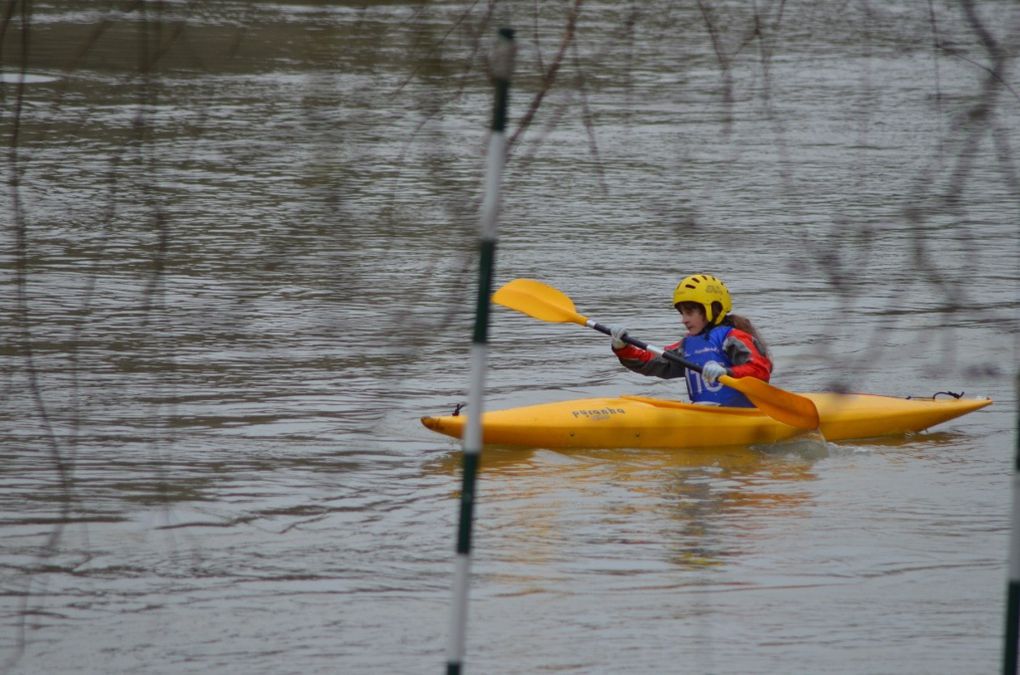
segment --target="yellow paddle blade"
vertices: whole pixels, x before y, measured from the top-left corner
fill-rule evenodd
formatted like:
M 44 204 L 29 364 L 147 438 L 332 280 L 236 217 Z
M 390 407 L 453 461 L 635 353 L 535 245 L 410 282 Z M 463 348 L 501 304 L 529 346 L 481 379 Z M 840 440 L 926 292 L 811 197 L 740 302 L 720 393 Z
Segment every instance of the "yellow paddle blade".
M 749 377 L 739 378 L 723 375 L 719 380 L 724 384 L 742 393 L 764 413 L 777 420 L 791 426 L 806 429 L 817 429 L 820 424 L 819 416 L 814 402 L 807 398 L 778 388 L 758 379 Z
M 549 322 L 570 322 L 586 325 L 587 319 L 576 311 L 573 301 L 560 290 L 536 280 L 523 278 L 510 281 L 495 292 L 492 297 L 493 302 L 521 312 L 537 319 Z

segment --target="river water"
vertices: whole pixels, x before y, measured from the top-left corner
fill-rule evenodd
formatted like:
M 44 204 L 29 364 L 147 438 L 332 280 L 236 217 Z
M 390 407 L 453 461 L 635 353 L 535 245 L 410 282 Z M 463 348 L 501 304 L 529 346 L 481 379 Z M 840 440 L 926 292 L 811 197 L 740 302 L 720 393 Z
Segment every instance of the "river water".
M 491 93 L 481 65 L 499 25 L 515 26 L 520 46 L 511 102 L 511 134 L 538 102 L 531 124 L 516 137 L 506 171 L 496 283 L 534 276 L 565 290 L 584 313 L 662 345 L 682 330 L 668 300 L 679 277 L 701 270 L 720 275 L 769 341 L 777 363 L 774 385 L 801 392 L 837 388 L 894 395 L 926 395 L 947 390 L 994 397 L 992 407 L 909 438 L 684 452 L 485 450 L 479 482 L 466 669 L 478 673 L 990 673 L 1000 664 L 1017 398 L 1020 255 L 1018 4 L 987 0 L 970 17 L 958 3 L 760 3 L 716 2 L 584 3 L 551 87 L 538 101 L 574 3 L 32 2 L 30 17 L 15 12 L 3 35 L 0 291 L 0 665 L 6 673 L 427 673 L 445 668 L 459 490 L 459 446 L 417 422 L 465 401 L 476 267 L 475 252 Z M 499 309 L 490 326 L 489 408 L 617 393 L 683 398 L 682 384 L 644 379 L 620 368 L 603 337 L 575 326 L 547 324 Z

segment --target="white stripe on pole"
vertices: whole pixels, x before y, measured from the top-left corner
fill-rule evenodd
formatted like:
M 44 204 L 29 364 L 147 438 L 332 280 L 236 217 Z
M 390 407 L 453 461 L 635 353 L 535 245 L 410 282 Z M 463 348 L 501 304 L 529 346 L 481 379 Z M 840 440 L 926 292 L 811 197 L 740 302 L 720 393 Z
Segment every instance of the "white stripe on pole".
M 483 202 L 481 209 L 481 239 L 486 240 L 497 240 L 498 219 L 500 203 L 501 187 L 506 150 L 506 137 L 505 130 L 495 131 L 491 133 L 487 155 L 487 180 Z
M 484 409 L 484 392 L 487 358 L 487 344 L 474 342 L 470 351 L 470 365 L 471 369 L 467 426 L 463 440 L 463 452 L 478 454 L 482 446 L 482 427 L 481 420 Z
M 470 576 L 471 555 L 458 553 L 455 562 L 455 575 L 453 599 L 453 610 L 451 614 L 450 637 L 447 647 L 447 656 L 448 670 L 451 664 L 456 664 L 459 670 L 465 649 L 466 626 L 461 624 L 462 620 L 466 617 L 468 600 L 468 583 Z

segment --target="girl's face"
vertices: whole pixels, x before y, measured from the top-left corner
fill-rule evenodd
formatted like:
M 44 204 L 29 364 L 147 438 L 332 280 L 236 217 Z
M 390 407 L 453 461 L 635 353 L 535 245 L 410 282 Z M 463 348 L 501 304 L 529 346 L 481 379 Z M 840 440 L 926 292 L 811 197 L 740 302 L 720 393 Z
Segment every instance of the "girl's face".
M 695 303 L 684 302 L 679 305 L 678 309 L 682 317 L 682 321 L 687 330 L 689 335 L 697 335 L 704 329 L 707 323 L 706 315 L 702 306 Z

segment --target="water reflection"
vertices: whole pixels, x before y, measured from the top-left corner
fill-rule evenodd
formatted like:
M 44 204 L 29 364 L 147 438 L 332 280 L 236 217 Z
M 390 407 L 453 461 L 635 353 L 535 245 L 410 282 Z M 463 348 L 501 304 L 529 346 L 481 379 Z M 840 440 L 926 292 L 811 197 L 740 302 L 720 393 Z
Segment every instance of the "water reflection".
M 814 464 L 820 455 L 817 442 L 773 447 L 767 452 L 753 448 L 704 449 L 679 451 L 609 449 L 558 451 L 486 447 L 482 454 L 480 476 L 480 501 L 497 505 L 497 522 L 487 524 L 516 542 L 523 555 L 556 558 L 565 534 L 555 523 L 563 518 L 559 509 L 584 510 L 591 519 L 587 526 L 606 525 L 603 545 L 639 545 L 656 541 L 680 569 L 717 566 L 744 552 L 743 541 L 776 525 L 769 520 L 804 517 L 812 502 L 812 492 L 804 485 L 816 479 Z M 453 451 L 427 463 L 424 470 L 457 479 L 462 454 Z M 659 523 L 653 535 L 646 527 L 649 522 Z

